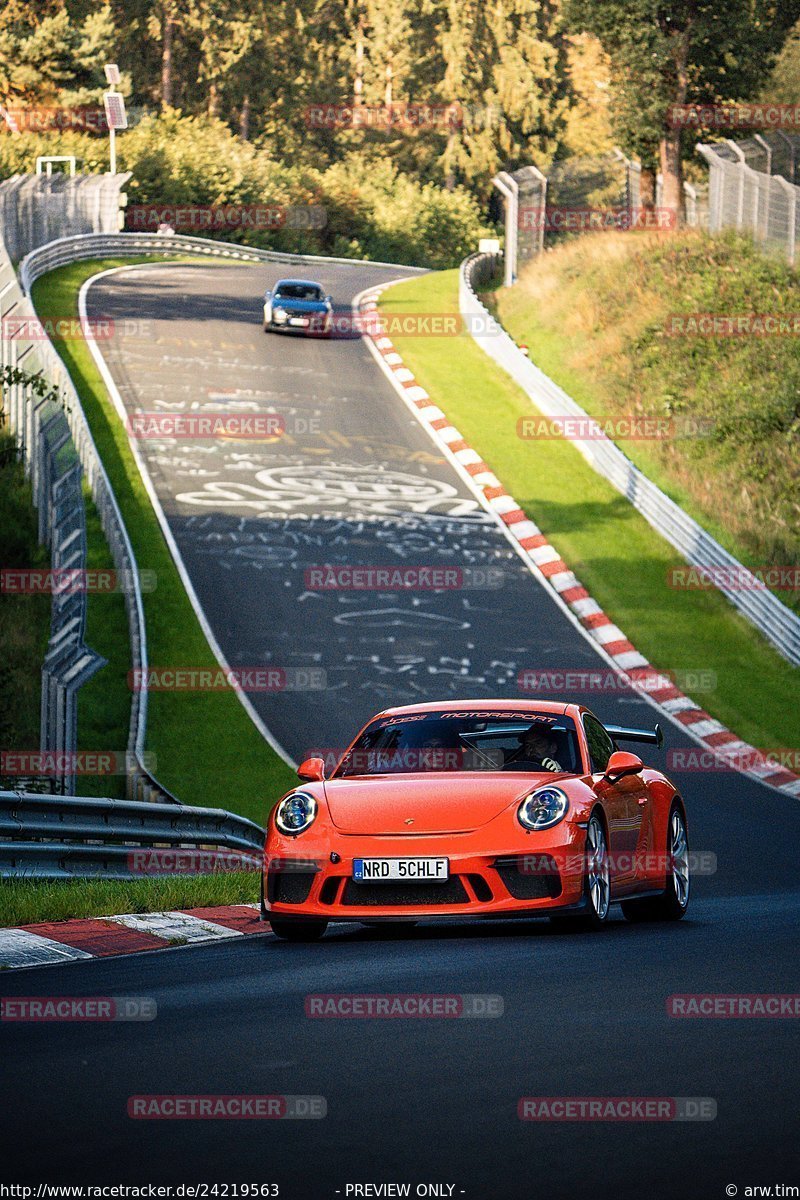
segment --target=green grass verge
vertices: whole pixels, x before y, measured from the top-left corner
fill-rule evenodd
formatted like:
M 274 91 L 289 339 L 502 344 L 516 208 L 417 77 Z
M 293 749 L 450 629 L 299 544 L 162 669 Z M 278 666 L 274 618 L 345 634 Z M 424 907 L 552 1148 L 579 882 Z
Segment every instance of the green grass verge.
M 428 392 L 551 541 L 597 601 L 655 667 L 661 670 L 714 672 L 717 686 L 693 697 L 740 736 L 764 749 L 797 746 L 797 713 L 800 708 L 800 672 L 785 662 L 717 592 L 677 592 L 666 587 L 667 570 L 677 563 L 677 554 L 645 521 L 626 500 L 589 467 L 573 445 L 563 439 L 524 441 L 516 436 L 517 419 L 534 411 L 524 392 L 467 336 L 438 338 L 392 335 L 398 351 Z M 457 271 L 448 271 L 399 284 L 386 292 L 380 306 L 388 312 L 458 312 Z
M 49 637 L 51 602 L 47 595 L 16 595 L 0 593 L 0 750 L 30 751 L 38 749 L 40 741 L 41 668 Z M 0 432 L 0 569 L 48 568 L 49 564 L 48 550 L 38 544 L 36 511 L 33 506 L 31 488 L 25 477 L 22 463 L 16 459 L 14 438 L 6 432 Z M 0 780 L 0 786 L 13 785 L 14 779 Z
M 157 777 L 184 803 L 227 808 L 264 825 L 270 806 L 295 780 L 294 774 L 261 737 L 233 691 L 229 689 L 211 693 L 151 693 L 149 704 L 147 749 L 155 755 Z M 158 586 L 144 598 L 150 664 L 162 666 L 188 666 L 213 669 L 217 665 L 183 587 L 130 450 L 129 441 L 85 342 L 77 338 L 56 345 L 75 383 L 95 441 L 113 487 L 140 569 L 154 571 Z M 34 285 L 33 299 L 39 313 L 77 316 L 77 298 L 82 283 L 100 270 L 131 263 L 131 259 L 75 263 L 45 276 Z M 128 688 L 121 650 L 87 688 L 87 714 L 80 710 L 86 736 L 100 736 L 103 722 L 117 721 L 122 711 L 122 686 Z M 93 607 L 89 643 L 104 653 L 102 621 L 109 619 L 108 598 L 98 598 Z
M 238 872 L 225 874 L 142 879 L 131 881 L 92 879 L 60 880 L 0 879 L 0 927 L 11 927 L 46 921 L 56 921 L 85 917 L 95 917 L 233 904 L 258 903 L 259 878 L 257 873 Z

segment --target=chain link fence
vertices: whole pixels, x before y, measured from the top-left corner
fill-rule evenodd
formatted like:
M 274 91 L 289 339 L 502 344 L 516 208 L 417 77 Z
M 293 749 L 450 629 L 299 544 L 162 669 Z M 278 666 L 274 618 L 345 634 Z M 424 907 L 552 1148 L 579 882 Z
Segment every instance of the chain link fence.
M 50 175 L 19 175 L 0 181 L 0 227 L 8 256 L 16 263 L 32 250 L 60 237 L 85 233 L 119 232 L 122 190 L 131 174 L 74 176 L 57 173 Z
M 698 145 L 698 151 L 709 166 L 709 228 L 712 233 L 728 228 L 751 234 L 759 246 L 782 253 L 792 267 L 796 264 L 800 214 L 800 187 L 797 183 L 798 164 L 800 160 L 800 135 L 776 131 L 741 140 Z
M 566 236 L 599 230 L 649 228 L 648 216 L 653 216 L 642 204 L 641 163 L 626 157 L 619 148 L 608 154 L 568 158 L 554 163 L 546 176 L 531 165 L 513 173 L 501 172 L 492 180 L 505 204 L 504 285 L 512 286 L 524 264 Z M 708 189 L 705 185 L 686 182 L 684 186 L 684 210 L 682 214 L 672 213 L 666 227 L 676 228 L 679 223 L 692 228 L 706 228 L 709 220 Z M 656 217 L 662 213 L 663 180 L 660 174 L 656 177 L 655 202 Z M 654 227 L 662 227 L 657 218 Z

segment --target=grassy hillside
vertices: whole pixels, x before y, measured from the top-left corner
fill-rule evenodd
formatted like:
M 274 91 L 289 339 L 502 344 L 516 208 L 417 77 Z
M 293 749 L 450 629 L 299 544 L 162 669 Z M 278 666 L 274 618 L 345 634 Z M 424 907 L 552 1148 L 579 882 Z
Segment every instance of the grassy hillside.
M 800 336 L 686 336 L 684 316 L 701 313 L 738 315 L 800 312 L 800 277 L 782 262 L 762 256 L 747 239 L 686 233 L 668 238 L 604 234 L 572 240 L 529 267 L 514 288 L 496 293 L 498 315 L 515 340 L 528 343 L 531 358 L 593 416 L 606 419 L 635 416 L 674 421 L 675 435 L 659 440 L 614 439 L 632 460 L 749 567 L 800 563 Z M 800 594 L 784 590 L 779 593 L 784 602 L 800 610 Z

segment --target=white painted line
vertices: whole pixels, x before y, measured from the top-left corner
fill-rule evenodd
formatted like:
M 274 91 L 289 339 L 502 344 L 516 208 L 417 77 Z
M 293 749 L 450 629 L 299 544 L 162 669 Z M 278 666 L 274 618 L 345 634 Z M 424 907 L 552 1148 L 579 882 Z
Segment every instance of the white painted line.
M 227 927 L 177 911 L 170 911 L 144 914 L 128 914 L 106 918 L 123 926 L 170 941 L 177 939 L 188 942 L 198 942 L 212 939 L 242 936 L 240 931 Z
M 55 941 L 23 929 L 0 929 L 0 965 L 10 968 L 29 967 L 80 959 L 91 959 L 92 955 L 84 951 Z

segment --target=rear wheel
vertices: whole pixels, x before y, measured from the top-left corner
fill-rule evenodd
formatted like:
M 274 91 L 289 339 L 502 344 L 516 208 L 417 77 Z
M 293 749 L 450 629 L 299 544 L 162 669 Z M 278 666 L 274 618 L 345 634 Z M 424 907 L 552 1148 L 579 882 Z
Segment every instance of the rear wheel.
M 667 845 L 669 860 L 669 870 L 666 889 L 661 895 L 625 901 L 621 905 L 624 918 L 631 922 L 681 920 L 688 908 L 690 888 L 689 854 L 686 824 L 680 808 L 676 803 L 671 810 L 668 827 Z
M 278 938 L 295 942 L 311 942 L 319 940 L 324 934 L 327 928 L 328 922 L 324 920 L 317 920 L 305 918 L 268 917 L 271 928 Z
M 586 860 L 583 894 L 585 909 L 577 915 L 557 914 L 550 918 L 552 923 L 565 930 L 599 930 L 607 924 L 610 910 L 610 872 L 605 831 L 600 816 L 596 813 L 591 816 L 587 829 L 585 854 Z

